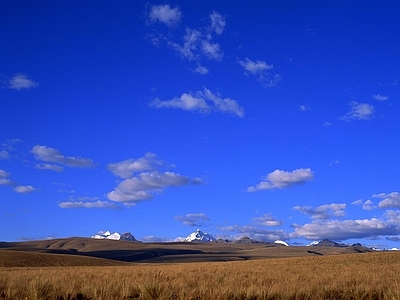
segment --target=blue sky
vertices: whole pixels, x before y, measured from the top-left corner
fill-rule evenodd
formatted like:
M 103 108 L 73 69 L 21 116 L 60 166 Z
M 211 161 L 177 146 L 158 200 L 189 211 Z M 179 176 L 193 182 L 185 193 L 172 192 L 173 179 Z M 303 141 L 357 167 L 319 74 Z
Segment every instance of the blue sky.
M 280 239 L 299 246 L 324 238 L 348 243 L 357 242 L 382 248 L 397 247 L 400 240 L 400 142 L 399 131 L 400 47 L 399 4 L 395 1 L 252 1 L 186 1 L 164 2 L 130 1 L 16 1 L 0 2 L 0 104 L 0 240 L 9 241 L 55 237 L 90 236 L 101 230 L 129 232 L 142 241 L 169 241 L 186 236 L 198 228 L 217 237 L 233 239 L 246 236 L 265 241 Z

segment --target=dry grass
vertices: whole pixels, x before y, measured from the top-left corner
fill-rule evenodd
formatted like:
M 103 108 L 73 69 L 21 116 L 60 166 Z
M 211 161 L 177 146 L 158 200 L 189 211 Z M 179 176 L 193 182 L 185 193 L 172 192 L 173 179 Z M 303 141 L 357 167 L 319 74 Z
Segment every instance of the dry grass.
M 133 265 L 128 266 L 14 268 L 0 268 L 0 299 L 108 299 L 239 299 L 379 299 L 400 299 L 400 253 L 395 252 L 373 253 L 276 259 L 229 262 Z

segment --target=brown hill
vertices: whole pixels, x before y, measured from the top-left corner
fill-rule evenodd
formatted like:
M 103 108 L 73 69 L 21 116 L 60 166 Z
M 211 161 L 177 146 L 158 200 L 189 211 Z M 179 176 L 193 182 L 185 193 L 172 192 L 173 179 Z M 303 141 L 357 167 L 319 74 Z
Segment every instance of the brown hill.
M 364 247 L 338 247 L 316 246 L 312 247 L 300 246 L 287 247 L 277 244 L 249 243 L 145 243 L 109 240 L 101 240 L 86 238 L 68 238 L 49 240 L 5 243 L 0 243 L 0 266 L 46 266 L 59 265 L 63 266 L 88 265 L 105 265 L 137 262 L 144 263 L 219 261 L 227 261 L 306 256 L 360 253 L 372 251 Z

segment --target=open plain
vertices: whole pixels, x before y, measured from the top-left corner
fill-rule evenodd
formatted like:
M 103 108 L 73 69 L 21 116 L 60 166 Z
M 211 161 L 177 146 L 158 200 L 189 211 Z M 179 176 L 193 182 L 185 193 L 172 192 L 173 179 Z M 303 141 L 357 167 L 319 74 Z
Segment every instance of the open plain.
M 226 243 L 143 243 L 75 238 L 53 240 L 10 243 L 0 243 L 0 299 L 155 299 L 400 299 L 400 253 L 396 251 L 375 252 L 363 247 L 287 247 L 280 245 L 257 243 L 242 244 Z

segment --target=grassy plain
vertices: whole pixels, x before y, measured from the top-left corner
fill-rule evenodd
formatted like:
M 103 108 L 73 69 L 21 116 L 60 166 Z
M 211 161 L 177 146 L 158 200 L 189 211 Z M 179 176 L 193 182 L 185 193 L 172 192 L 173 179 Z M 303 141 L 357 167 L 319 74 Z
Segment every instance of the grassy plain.
M 0 299 L 94 299 L 190 299 L 194 300 L 233 299 L 352 299 L 383 299 L 400 300 L 400 252 L 380 252 L 336 255 L 261 259 L 240 261 L 212 262 L 132 264 L 116 266 L 61 266 L 28 268 L 24 267 L 0 267 Z

